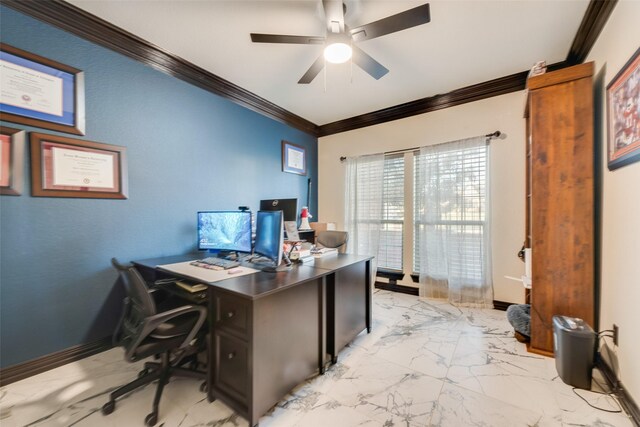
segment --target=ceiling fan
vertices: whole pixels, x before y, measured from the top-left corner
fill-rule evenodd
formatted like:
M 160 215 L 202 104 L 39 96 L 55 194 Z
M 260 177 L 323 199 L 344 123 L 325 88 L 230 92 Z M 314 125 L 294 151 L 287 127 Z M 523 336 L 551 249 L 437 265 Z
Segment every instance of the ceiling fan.
M 377 80 L 390 71 L 353 43 L 375 38 L 430 22 L 430 9 L 428 3 L 356 28 L 350 29 L 344 22 L 344 16 L 346 9 L 341 0 L 323 0 L 322 2 L 327 22 L 327 32 L 325 37 L 250 33 L 251 40 L 256 43 L 272 43 L 325 45 L 324 54 L 320 55 L 298 82 L 300 84 L 310 84 L 324 67 L 325 60 L 334 63 L 342 63 L 352 58 L 353 62 Z

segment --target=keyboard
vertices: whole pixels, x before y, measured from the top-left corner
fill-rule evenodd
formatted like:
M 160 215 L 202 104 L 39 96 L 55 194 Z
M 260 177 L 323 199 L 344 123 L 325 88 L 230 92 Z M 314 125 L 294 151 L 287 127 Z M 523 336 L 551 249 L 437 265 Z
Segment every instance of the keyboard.
M 240 263 L 238 262 L 215 257 L 209 257 L 191 262 L 191 265 L 216 270 L 229 269 L 240 266 Z

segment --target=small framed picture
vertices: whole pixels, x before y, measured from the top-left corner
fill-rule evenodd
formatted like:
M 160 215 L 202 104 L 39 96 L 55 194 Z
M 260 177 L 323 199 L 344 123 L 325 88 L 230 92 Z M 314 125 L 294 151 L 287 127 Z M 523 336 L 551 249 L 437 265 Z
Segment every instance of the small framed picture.
M 300 146 L 283 140 L 282 143 L 282 171 L 302 175 L 306 175 L 306 149 Z
M 122 199 L 127 199 L 128 189 L 126 151 L 125 147 L 77 139 L 38 133 L 30 133 L 31 155 L 32 195 L 38 197 L 99 198 Z
M 640 47 L 608 85 L 606 90 L 607 98 L 608 156 L 608 167 L 610 171 L 640 160 Z
M 10 122 L 78 135 L 85 135 L 84 89 L 84 74 L 80 70 L 8 45 L 0 42 L 0 110 L 3 119 Z
M 0 126 L 0 194 L 18 196 L 22 194 L 24 180 L 23 176 L 25 133 L 23 130 Z

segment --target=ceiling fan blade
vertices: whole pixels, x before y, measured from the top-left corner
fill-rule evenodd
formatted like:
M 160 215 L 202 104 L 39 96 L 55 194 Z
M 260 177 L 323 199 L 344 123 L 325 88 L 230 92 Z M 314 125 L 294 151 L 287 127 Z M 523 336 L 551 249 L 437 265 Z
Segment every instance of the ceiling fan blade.
M 307 84 L 311 83 L 314 79 L 324 67 L 324 59 L 323 55 L 320 55 L 307 71 L 298 82 L 298 84 Z
M 288 35 L 266 34 L 260 34 L 252 33 L 250 34 L 252 42 L 259 43 L 275 43 L 298 44 L 323 44 L 325 40 L 325 37 L 306 36 Z
M 357 64 L 361 68 L 377 80 L 378 80 L 389 72 L 389 70 L 374 59 L 369 55 L 356 46 L 352 46 L 352 55 L 353 62 Z
M 405 11 L 362 26 L 351 29 L 350 32 L 354 41 L 358 42 L 371 39 L 410 28 L 416 26 L 430 22 L 430 8 L 428 3 Z
M 334 0 L 323 0 L 323 6 L 325 11 L 325 15 L 327 20 L 327 29 L 329 33 L 344 33 L 345 29 L 344 20 L 344 12 L 343 5 L 341 0 L 336 1 Z

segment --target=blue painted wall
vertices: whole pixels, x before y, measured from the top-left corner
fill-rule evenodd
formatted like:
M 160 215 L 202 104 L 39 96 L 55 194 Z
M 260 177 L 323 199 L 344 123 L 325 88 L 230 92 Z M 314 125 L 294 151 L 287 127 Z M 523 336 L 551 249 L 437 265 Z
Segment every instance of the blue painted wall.
M 297 197 L 301 206 L 307 199 L 307 177 L 281 172 L 281 139 L 307 147 L 309 177 L 313 180 L 311 211 L 317 213 L 317 138 L 270 119 L 125 57 L 7 8 L 0 7 L 0 36 L 3 42 L 85 71 L 87 131 L 84 139 L 127 147 L 129 179 L 129 200 L 106 200 L 30 197 L 29 159 L 25 159 L 25 194 L 19 197 L 1 196 L 0 201 L 0 366 L 6 367 L 73 346 L 94 341 L 111 334 L 121 307 L 122 295 L 109 261 L 114 255 L 122 261 L 191 252 L 196 242 L 195 218 L 197 210 L 234 209 L 245 204 L 257 211 L 259 199 Z M 2 122 L 6 126 L 47 133 L 55 132 Z

